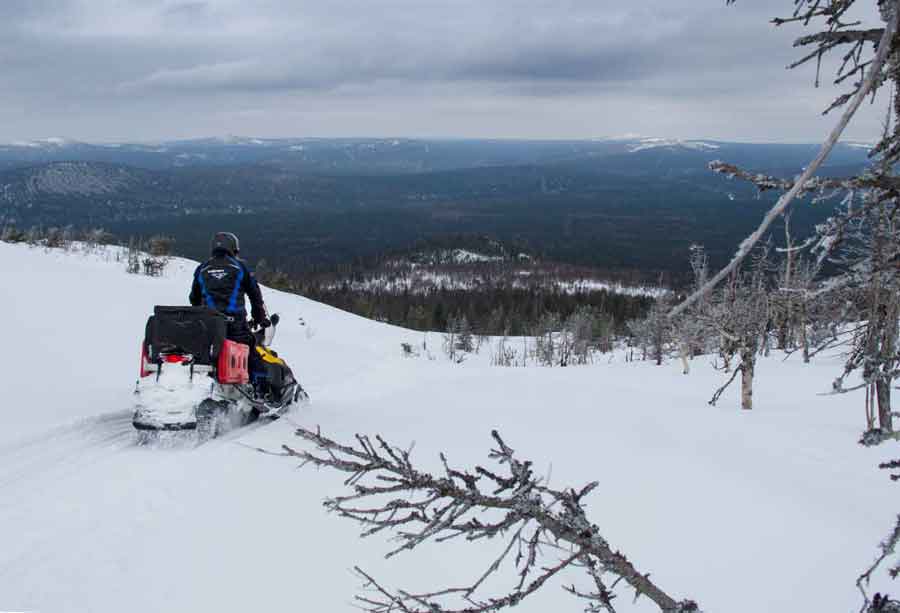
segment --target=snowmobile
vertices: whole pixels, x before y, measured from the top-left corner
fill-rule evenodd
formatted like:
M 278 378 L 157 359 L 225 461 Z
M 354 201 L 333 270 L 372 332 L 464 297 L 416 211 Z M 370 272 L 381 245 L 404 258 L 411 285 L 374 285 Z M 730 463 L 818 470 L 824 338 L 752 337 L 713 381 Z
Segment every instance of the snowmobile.
M 189 432 L 202 442 L 232 429 L 262 419 L 273 419 L 282 415 L 293 405 L 310 399 L 284 360 L 270 348 L 279 320 L 278 314 L 271 316 L 271 326 L 254 331 L 256 343 L 253 347 L 226 339 L 227 316 L 206 307 L 182 307 L 156 306 L 147 323 L 141 350 L 140 377 L 136 383 L 133 425 L 146 439 L 159 432 Z M 262 372 L 249 372 L 248 363 L 250 350 L 256 351 L 264 368 Z

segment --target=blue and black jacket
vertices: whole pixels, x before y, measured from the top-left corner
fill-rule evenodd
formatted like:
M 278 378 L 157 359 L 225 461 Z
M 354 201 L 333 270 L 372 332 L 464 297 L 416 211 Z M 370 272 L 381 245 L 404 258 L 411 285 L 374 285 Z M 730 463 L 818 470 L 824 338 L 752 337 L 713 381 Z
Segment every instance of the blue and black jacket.
M 205 306 L 234 317 L 239 321 L 246 321 L 245 297 L 250 299 L 251 307 L 251 315 L 254 320 L 260 321 L 266 317 L 266 311 L 259 285 L 250 270 L 243 261 L 224 252 L 216 251 L 210 260 L 202 264 L 196 269 L 190 296 L 190 303 L 194 306 Z

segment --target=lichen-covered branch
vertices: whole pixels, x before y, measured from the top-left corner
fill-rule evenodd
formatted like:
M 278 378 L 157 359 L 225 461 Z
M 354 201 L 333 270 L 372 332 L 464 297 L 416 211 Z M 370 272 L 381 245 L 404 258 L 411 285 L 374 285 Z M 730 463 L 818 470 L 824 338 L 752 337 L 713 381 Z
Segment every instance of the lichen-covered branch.
M 699 610 L 695 602 L 687 599 L 678 600 L 655 583 L 647 573 L 638 571 L 624 553 L 614 549 L 586 515 L 581 500 L 601 486 L 597 481 L 578 489 L 550 489 L 533 473 L 531 461 L 520 460 L 495 430 L 492 434 L 496 447 L 488 456 L 504 469 L 500 473 L 478 465 L 471 472 L 452 468 L 442 454 L 443 474 L 434 475 L 415 467 L 409 451 L 390 445 L 381 437 L 356 436 L 356 446 L 341 445 L 318 432 L 299 428 L 295 435 L 316 447 L 312 452 L 302 447 L 283 446 L 283 455 L 298 458 L 304 463 L 345 473 L 351 493 L 324 501 L 326 509 L 362 524 L 364 537 L 384 531 L 392 532 L 398 544 L 387 556 L 414 549 L 427 541 L 440 542 L 459 538 L 469 541 L 500 538 L 505 542 L 498 556 L 470 585 L 441 588 L 426 592 L 387 589 L 361 568 L 356 570 L 368 591 L 356 599 L 369 613 L 483 613 L 515 606 L 565 569 L 582 569 L 592 588 L 566 587 L 570 594 L 590 601 L 587 611 L 612 611 L 613 588 L 607 588 L 605 577 L 610 576 L 613 587 L 621 581 L 633 590 L 636 597 L 646 597 L 665 613 L 685 613 Z M 506 561 L 515 565 L 518 581 L 501 596 L 486 597 L 479 595 L 485 583 Z M 552 560 L 547 559 L 546 549 L 556 552 Z

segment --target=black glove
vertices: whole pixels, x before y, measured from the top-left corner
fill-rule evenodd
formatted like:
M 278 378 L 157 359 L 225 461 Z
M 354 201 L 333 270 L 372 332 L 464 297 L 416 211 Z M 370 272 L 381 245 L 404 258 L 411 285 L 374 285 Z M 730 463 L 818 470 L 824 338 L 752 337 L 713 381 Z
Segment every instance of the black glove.
M 265 329 L 271 326 L 271 322 L 268 317 L 264 317 L 261 319 L 256 319 L 252 322 L 254 327 Z

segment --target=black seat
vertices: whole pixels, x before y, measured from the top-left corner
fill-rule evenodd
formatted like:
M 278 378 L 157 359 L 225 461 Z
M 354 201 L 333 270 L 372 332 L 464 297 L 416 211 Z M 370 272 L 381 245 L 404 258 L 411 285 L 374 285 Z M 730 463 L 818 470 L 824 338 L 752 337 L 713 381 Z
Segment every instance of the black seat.
M 215 363 L 226 336 L 226 321 L 222 314 L 214 310 L 203 307 L 169 306 L 155 306 L 153 315 L 148 320 L 145 333 L 145 342 L 147 353 L 151 361 L 157 361 L 162 354 L 189 354 L 193 356 L 195 364 L 211 365 Z

